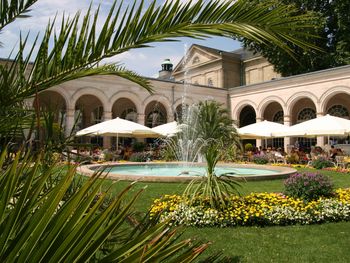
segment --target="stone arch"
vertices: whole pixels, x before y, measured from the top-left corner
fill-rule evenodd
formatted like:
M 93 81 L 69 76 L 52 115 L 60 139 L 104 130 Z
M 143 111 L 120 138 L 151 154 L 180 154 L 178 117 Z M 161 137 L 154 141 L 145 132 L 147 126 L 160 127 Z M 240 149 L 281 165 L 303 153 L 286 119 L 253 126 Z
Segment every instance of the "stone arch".
M 250 105 L 245 105 L 241 110 L 239 116 L 239 121 L 238 123 L 239 127 L 242 127 L 256 122 L 256 112 L 254 108 Z
M 156 101 L 160 103 L 165 107 L 167 116 L 169 116 L 174 113 L 173 112 L 171 105 L 172 105 L 168 98 L 165 96 L 161 94 L 152 94 L 145 99 L 142 104 L 144 108 L 143 107 L 142 113 L 146 114 L 145 113 L 145 111 L 148 104 L 153 101 Z
M 290 118 L 290 125 L 294 125 L 307 120 L 312 119 L 317 117 L 317 113 L 321 112 L 315 95 L 309 92 L 302 92 L 296 94 L 289 99 L 290 103 L 287 103 L 288 108 L 288 112 L 287 114 Z M 290 139 L 290 143 L 293 144 L 297 143 L 301 148 L 305 150 L 309 150 L 311 146 L 316 144 L 316 138 L 298 137 L 294 137 Z
M 305 114 L 312 117 L 304 119 L 305 120 L 312 118 L 316 118 L 318 112 L 317 105 L 311 98 L 304 96 L 299 96 L 297 99 L 296 98 L 290 106 L 289 104 L 290 108 L 289 113 L 291 125 L 293 125 L 299 122 L 299 119 L 301 115 L 305 115 L 306 116 Z
M 112 108 L 110 109 L 112 110 L 114 104 L 117 100 L 122 98 L 126 98 L 133 102 L 136 107 L 137 113 L 143 113 L 142 105 L 142 101 L 139 96 L 135 93 L 130 91 L 119 91 L 112 95 L 112 96 L 109 100 L 109 102 Z
M 60 122 L 66 118 L 66 114 L 68 107 L 67 102 L 65 98 L 58 90 L 54 90 L 50 89 L 51 90 L 45 90 L 41 92 L 38 94 L 38 98 L 39 106 L 40 110 L 49 111 L 54 113 L 54 116 L 55 122 Z M 36 108 L 37 101 L 36 97 L 32 102 L 32 108 Z
M 321 112 L 319 105 L 318 100 L 315 94 L 311 93 L 312 92 L 302 91 L 304 92 L 300 92 L 296 93 L 288 99 L 286 105 L 287 105 L 287 109 L 286 110 L 285 115 L 290 116 L 292 116 L 292 110 L 296 102 L 297 103 L 301 99 L 305 98 L 309 99 L 314 103 L 316 112 Z
M 46 90 L 44 91 L 43 91 L 38 94 L 39 99 L 39 103 L 40 105 L 45 107 L 48 108 L 51 106 L 60 106 L 58 107 L 63 108 L 67 109 L 67 102 L 65 98 L 59 91 L 53 90 Z M 37 101 L 34 97 L 33 103 L 33 107 L 35 107 L 36 101 Z
M 257 118 L 264 119 L 264 113 L 266 109 L 270 104 L 275 102 L 275 103 L 279 104 L 285 114 L 286 110 L 286 105 L 282 98 L 277 96 L 270 96 L 261 101 L 257 108 Z
M 90 95 L 94 96 L 100 100 L 105 111 L 109 111 L 111 110 L 111 106 L 106 94 L 97 88 L 91 87 L 85 87 L 78 89 L 72 96 L 71 105 L 75 105 L 72 107 L 75 107 L 76 103 L 80 97 L 81 97 L 84 95 Z
M 75 118 L 77 118 L 77 129 L 82 129 L 95 124 L 102 121 L 104 117 L 104 114 L 105 108 L 102 101 L 101 101 L 99 97 L 92 94 L 84 94 L 77 98 L 75 102 Z
M 120 117 L 121 118 L 131 121 L 137 122 L 138 117 L 137 116 L 138 113 L 136 104 L 130 99 L 127 97 L 121 97 L 114 101 L 112 105 L 112 118 Z
M 152 100 L 146 105 L 144 115 L 145 113 L 145 121 L 144 125 L 145 125 L 151 128 L 163 124 L 167 123 L 168 118 L 168 114 L 165 106 L 163 103 L 156 100 Z
M 328 109 L 327 108 L 329 101 L 337 95 L 340 94 L 345 93 L 345 94 L 350 96 L 350 87 L 344 86 L 337 86 L 330 89 L 329 89 L 321 95 L 320 100 L 320 107 L 322 112 L 326 113 Z
M 54 91 L 58 93 L 64 98 L 67 110 L 68 109 L 69 109 L 71 105 L 71 97 L 69 93 L 64 89 L 59 86 L 58 86 L 51 88 L 47 90 L 44 91 Z
M 257 112 L 257 106 L 253 101 L 249 100 L 245 100 L 240 102 L 233 108 L 232 112 L 232 116 L 233 120 L 239 120 L 239 117 L 242 109 L 246 106 L 251 106 L 254 110 L 256 114 Z
M 173 106 L 175 110 L 179 105 L 181 105 L 183 103 L 188 104 L 186 105 L 191 105 L 195 103 L 193 99 L 190 97 L 186 96 L 183 98 L 179 98 L 176 100 L 175 101 Z
M 187 97 L 177 99 L 174 103 L 173 107 L 174 117 L 175 120 L 178 121 L 181 119 L 185 111 L 186 113 L 187 111 L 189 106 L 195 104 L 195 103 L 192 98 L 185 96 Z

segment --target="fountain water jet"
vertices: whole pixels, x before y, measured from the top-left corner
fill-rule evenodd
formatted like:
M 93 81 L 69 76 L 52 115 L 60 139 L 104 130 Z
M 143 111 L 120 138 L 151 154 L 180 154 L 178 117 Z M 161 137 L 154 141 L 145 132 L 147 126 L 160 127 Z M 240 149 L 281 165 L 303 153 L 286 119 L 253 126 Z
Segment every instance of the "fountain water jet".
M 178 120 L 180 127 L 181 132 L 177 133 L 175 136 L 167 138 L 164 140 L 166 144 L 175 157 L 176 160 L 181 162 L 185 164 L 185 166 L 190 166 L 200 158 L 202 148 L 206 145 L 206 141 L 199 136 L 198 125 L 198 106 L 194 105 L 194 106 L 187 107 L 183 104 L 181 120 Z

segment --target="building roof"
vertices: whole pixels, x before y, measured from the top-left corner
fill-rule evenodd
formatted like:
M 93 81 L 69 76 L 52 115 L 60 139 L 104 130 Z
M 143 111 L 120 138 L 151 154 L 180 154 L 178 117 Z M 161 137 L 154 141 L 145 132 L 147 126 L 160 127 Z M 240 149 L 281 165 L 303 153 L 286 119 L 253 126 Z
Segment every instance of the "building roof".
M 230 53 L 233 53 L 239 55 L 242 61 L 253 58 L 261 56 L 262 55 L 258 53 L 251 50 L 245 49 L 246 48 L 241 48 L 236 50 L 235 50 Z

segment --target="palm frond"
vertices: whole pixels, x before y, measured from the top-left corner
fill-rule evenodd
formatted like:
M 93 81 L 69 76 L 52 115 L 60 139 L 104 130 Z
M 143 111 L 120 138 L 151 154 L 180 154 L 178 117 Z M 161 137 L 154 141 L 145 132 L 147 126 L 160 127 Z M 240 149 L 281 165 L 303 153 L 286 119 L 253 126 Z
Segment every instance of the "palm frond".
M 102 59 L 118 55 L 132 49 L 147 47 L 155 42 L 174 41 L 179 37 L 205 38 L 209 36 L 242 37 L 268 45 L 275 45 L 292 53 L 286 42 L 290 42 L 303 48 L 316 48 L 303 41 L 307 30 L 315 26 L 316 17 L 312 14 L 295 15 L 296 11 L 293 7 L 282 5 L 271 8 L 275 1 L 266 1 L 262 4 L 254 5 L 248 1 L 201 1 L 183 3 L 179 0 L 166 2 L 162 5 L 157 5 L 156 0 L 152 0 L 147 8 L 135 1 L 133 5 L 129 6 L 120 1 L 115 1 L 102 25 L 98 32 L 99 8 L 94 14 L 90 7 L 83 16 L 79 13 L 72 17 L 63 17 L 58 31 L 54 31 L 56 20 L 50 21 L 41 40 L 38 36 L 30 47 L 28 41 L 28 35 L 20 39 L 19 51 L 13 60 L 0 64 L 0 114 L 20 102 L 33 96 L 39 92 L 67 81 L 88 76 L 99 75 L 116 75 L 134 82 L 148 90 L 152 90 L 150 83 L 134 73 L 123 68 L 118 63 L 115 67 L 110 65 L 98 66 Z M 12 14 L 16 14 L 22 12 L 34 2 L 22 0 L 15 4 Z M 10 2 L 2 1 L 4 11 Z M 38 49 L 37 54 L 33 51 Z M 30 62 L 34 56 L 34 61 Z
M 190 240 L 176 241 L 175 231 L 170 229 L 166 224 L 157 224 L 137 234 L 130 236 L 131 238 L 115 247 L 106 255 L 97 255 L 99 250 L 111 235 L 116 233 L 126 226 L 123 223 L 135 201 L 138 197 L 142 190 L 132 197 L 124 204 L 125 196 L 133 185 L 128 187 L 113 199 L 107 207 L 102 207 L 109 190 L 101 192 L 103 180 L 99 180 L 101 173 L 97 173 L 84 183 L 73 193 L 66 198 L 67 192 L 73 181 L 76 171 L 76 166 L 68 166 L 66 170 L 58 171 L 56 165 L 45 165 L 41 156 L 35 159 L 32 158 L 30 153 L 17 153 L 10 165 L 5 165 L 6 149 L 1 152 L 0 161 L 0 187 L 4 190 L 0 192 L 0 258 L 1 262 L 86 262 L 95 256 L 102 262 L 140 262 L 141 258 L 145 261 L 156 262 L 166 258 L 175 262 L 181 262 L 180 258 L 192 259 L 199 255 L 208 245 L 195 243 Z M 47 189 L 49 179 L 60 173 L 59 179 Z
M 38 1 L 36 0 L 1 0 L 0 5 L 0 31 L 8 24 L 10 23 L 17 18 L 21 18 L 28 17 L 26 13 L 30 11 L 29 9 L 31 5 Z
M 281 5 L 275 8 L 270 8 L 271 2 L 267 1 L 259 5 L 253 5 L 247 1 L 227 2 L 219 1 L 210 1 L 206 4 L 204 1 L 190 2 L 183 4 L 178 1 L 167 1 L 164 5 L 157 6 L 156 1 L 152 1 L 145 11 L 142 3 L 137 7 L 136 0 L 132 6 L 126 6 L 122 3 L 114 2 L 107 17 L 103 23 L 102 29 L 97 33 L 97 22 L 99 18 L 99 9 L 93 14 L 90 8 L 81 20 L 79 12 L 72 18 L 63 18 L 60 30 L 56 34 L 53 29 L 54 21 L 49 24 L 40 45 L 39 50 L 30 72 L 30 76 L 19 97 L 33 94 L 34 90 L 42 90 L 59 84 L 65 81 L 92 74 L 90 70 L 96 66 L 102 59 L 114 56 L 132 49 L 146 47 L 155 42 L 174 41 L 178 37 L 204 38 L 211 35 L 231 37 L 243 37 L 269 45 L 273 44 L 288 50 L 288 46 L 284 42 L 292 42 L 304 48 L 311 48 L 308 44 L 303 42 L 303 28 L 314 27 L 315 18 L 312 14 L 294 15 L 295 9 L 289 6 Z M 111 69 L 107 67 L 100 71 L 94 71 L 100 74 L 111 74 Z M 54 43 L 51 49 L 48 43 L 52 38 Z M 289 36 L 290 31 L 294 31 L 293 38 Z M 82 21 L 80 27 L 78 21 Z

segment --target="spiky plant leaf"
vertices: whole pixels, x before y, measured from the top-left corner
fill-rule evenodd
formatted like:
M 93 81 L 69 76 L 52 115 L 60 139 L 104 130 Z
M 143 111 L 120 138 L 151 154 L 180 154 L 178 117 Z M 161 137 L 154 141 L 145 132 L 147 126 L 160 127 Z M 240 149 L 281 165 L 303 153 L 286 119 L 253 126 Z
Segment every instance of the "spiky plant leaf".
M 259 5 L 254 5 L 248 1 L 201 1 L 182 3 L 178 0 L 166 2 L 159 6 L 154 0 L 146 7 L 136 1 L 130 7 L 121 1 L 115 1 L 112 5 L 108 15 L 102 23 L 101 31 L 97 31 L 97 24 L 99 20 L 99 9 L 93 14 L 90 8 L 85 15 L 76 14 L 72 17 L 62 17 L 59 30 L 55 31 L 55 20 L 49 23 L 41 39 L 37 37 L 33 44 L 29 45 L 26 37 L 20 39 L 18 54 L 12 60 L 0 65 L 0 124 L 8 120 L 8 116 L 5 112 L 27 99 L 32 97 L 39 92 L 67 81 L 83 77 L 97 75 L 115 75 L 131 80 L 147 90 L 152 91 L 150 83 L 134 73 L 126 70 L 120 66 L 98 65 L 103 59 L 121 54 L 132 49 L 146 47 L 155 42 L 172 41 L 179 37 L 203 38 L 209 36 L 241 37 L 269 45 L 273 44 L 292 53 L 285 42 L 290 42 L 303 48 L 313 47 L 302 40 L 305 34 L 303 28 L 313 28 L 317 20 L 313 14 L 295 15 L 295 9 L 290 6 L 281 5 L 273 9 L 269 8 L 273 1 L 266 1 Z M 23 1 L 16 3 L 14 10 L 8 5 L 9 1 L 2 1 L 1 20 L 10 22 L 6 12 L 10 12 L 12 17 L 28 8 L 34 1 Z M 24 117 L 10 120 L 12 124 L 8 126 L 15 129 Z M 293 30 L 293 38 L 288 34 Z M 35 49 L 39 50 L 34 54 Z M 50 41 L 54 44 L 49 45 Z
M 29 153 L 18 152 L 10 166 L 5 164 L 6 149 L 0 155 L 0 186 L 4 189 L 0 193 L 0 262 L 86 262 L 96 256 L 104 244 L 112 234 L 119 233 L 121 229 L 125 227 L 124 222 L 129 213 L 131 207 L 142 190 L 138 193 L 125 204 L 125 197 L 132 185 L 113 198 L 112 202 L 105 208 L 103 204 L 108 192 L 99 193 L 102 187 L 101 173 L 97 173 L 84 183 L 77 191 L 66 198 L 66 194 L 76 174 L 76 166 L 68 166 L 66 170 L 59 169 L 54 165 L 42 165 L 43 156 L 33 159 Z M 134 234 L 126 241 L 120 237 L 121 242 L 107 254 L 97 257 L 101 262 L 110 262 L 114 260 L 120 262 L 161 262 L 166 259 L 180 262 L 183 257 L 189 262 L 200 254 L 204 249 L 195 249 L 203 245 L 187 240 L 178 242 L 173 231 L 165 223 L 155 225 Z M 57 172 L 61 175 L 54 185 L 48 182 L 52 176 L 57 176 Z
M 1 0 L 0 5 L 0 31 L 8 24 L 10 23 L 17 18 L 23 18 L 28 17 L 29 7 L 34 4 L 38 0 Z

